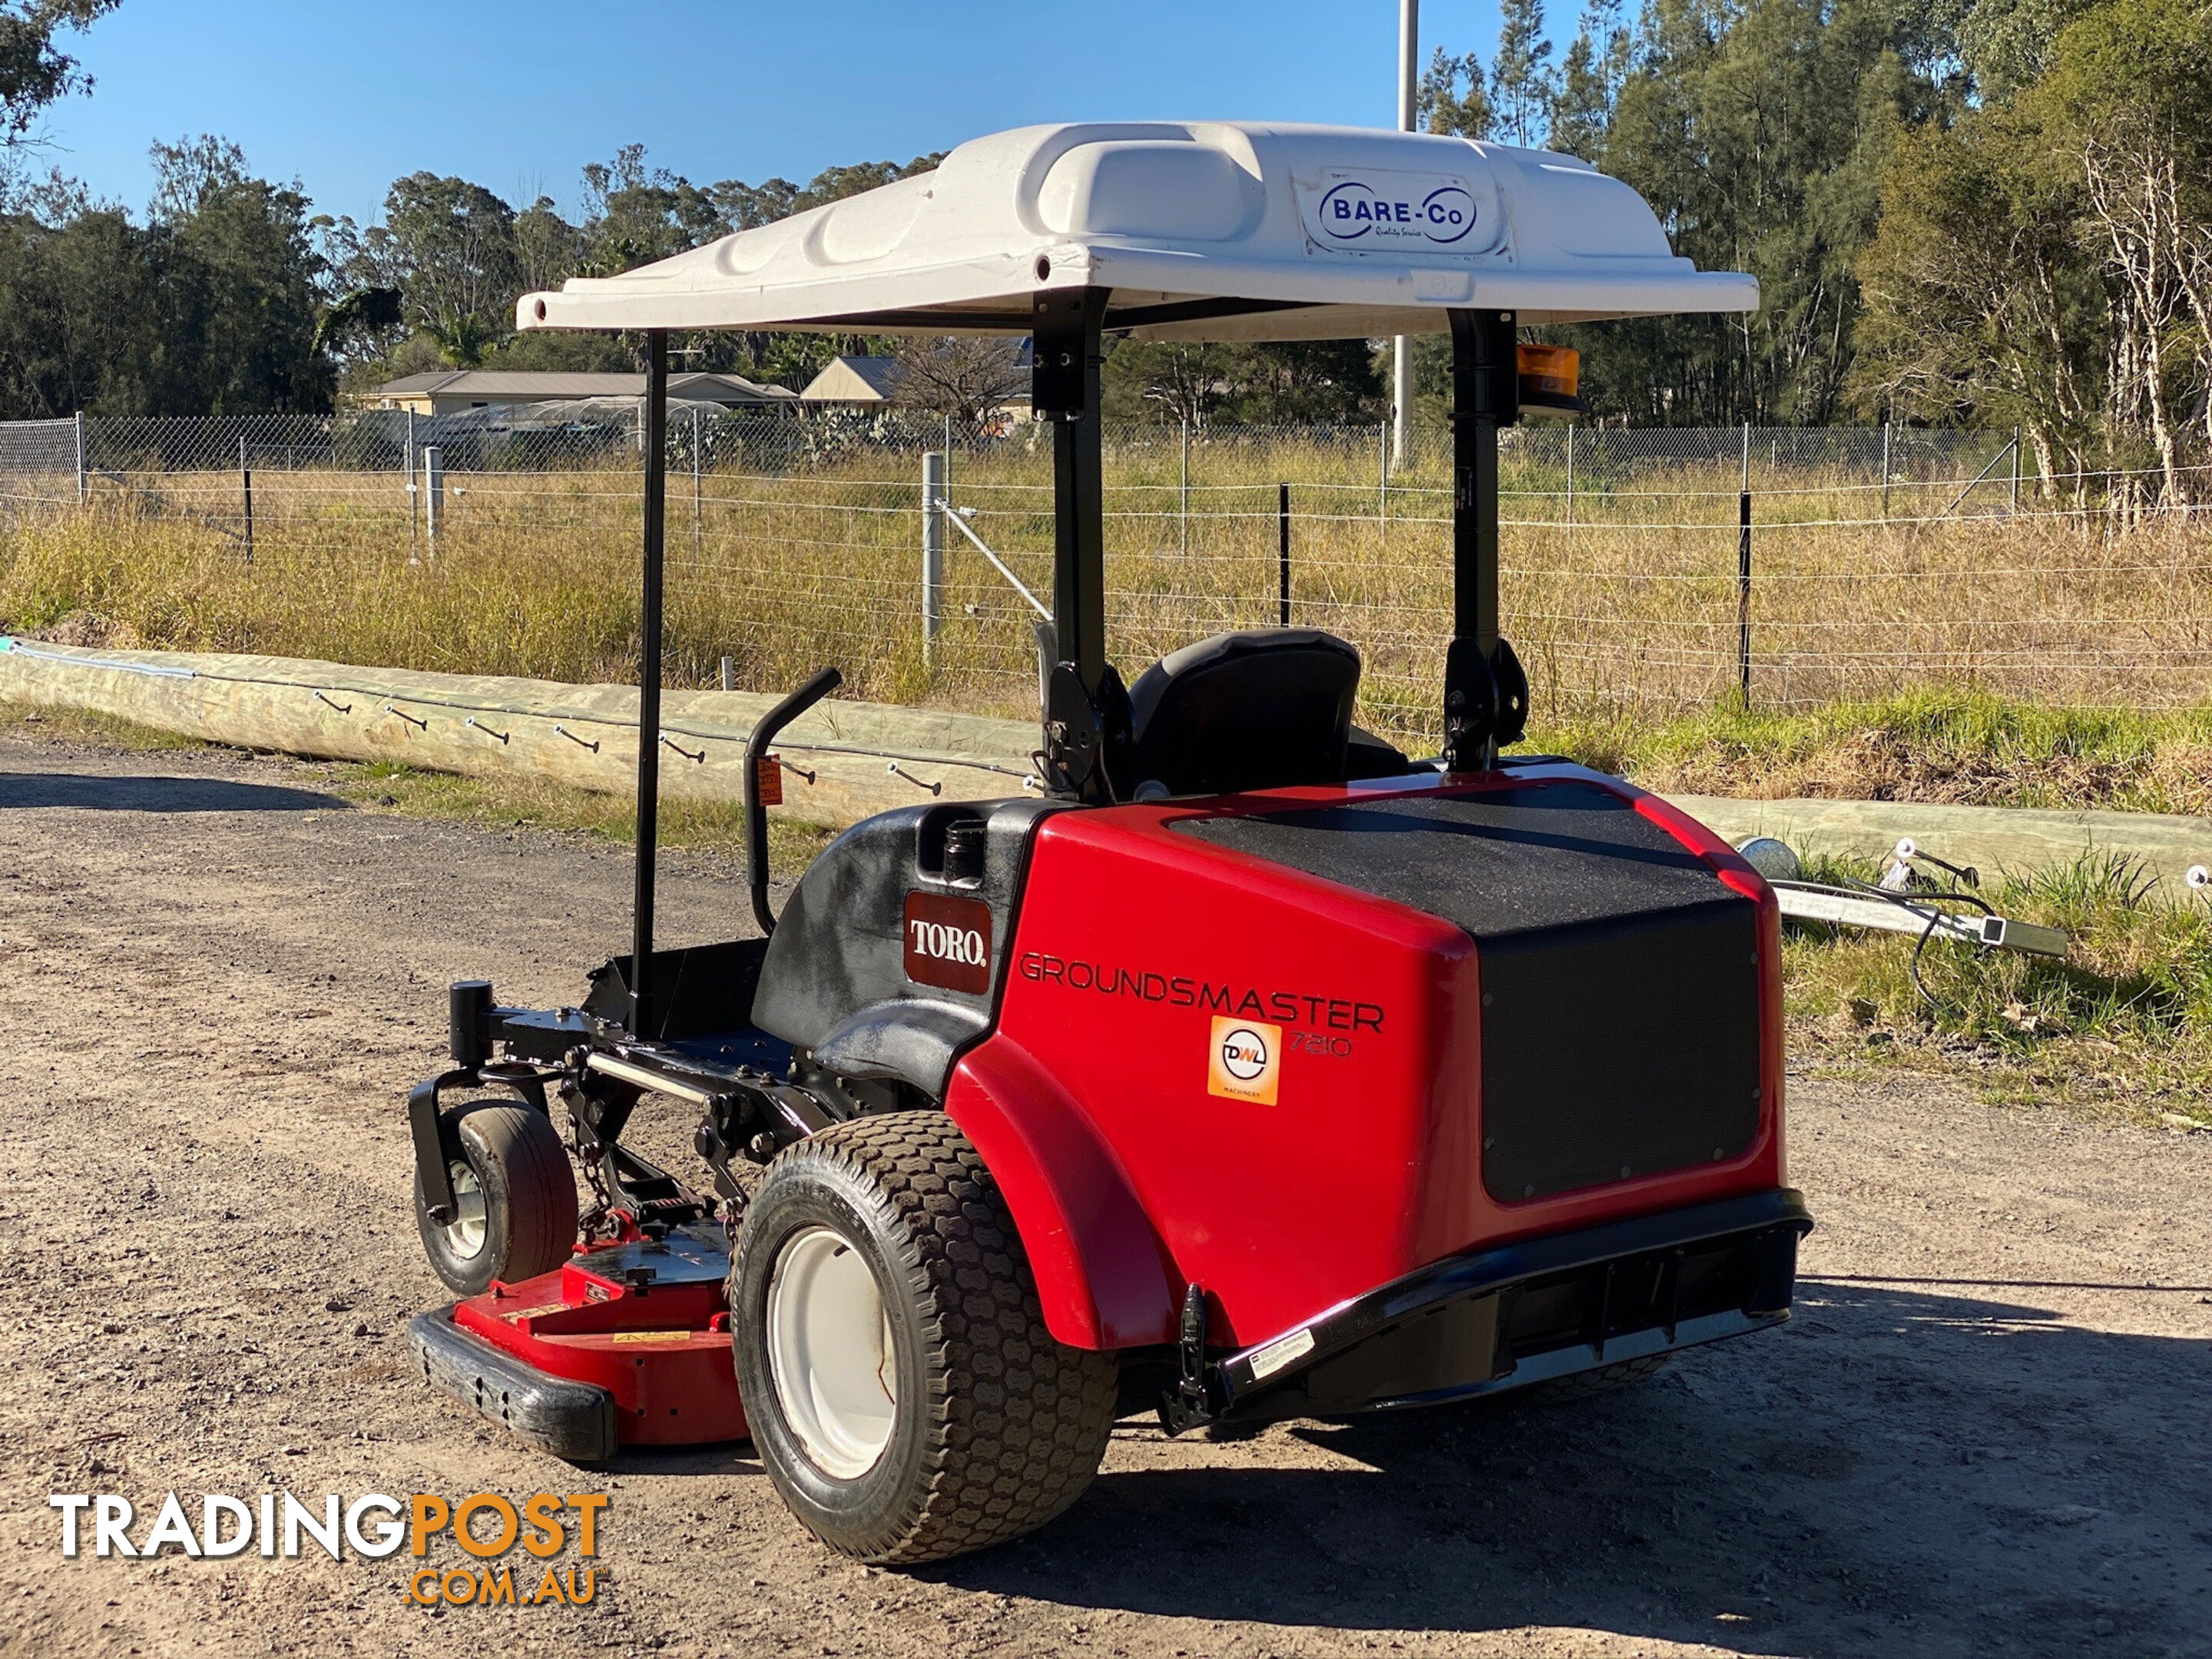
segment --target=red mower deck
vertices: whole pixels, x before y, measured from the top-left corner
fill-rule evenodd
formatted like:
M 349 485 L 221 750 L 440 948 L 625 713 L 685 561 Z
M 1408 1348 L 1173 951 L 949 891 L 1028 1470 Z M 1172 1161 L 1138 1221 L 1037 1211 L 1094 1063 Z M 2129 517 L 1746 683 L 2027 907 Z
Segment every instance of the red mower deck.
M 581 1250 L 561 1269 L 417 1316 L 410 1328 L 425 1376 L 544 1449 L 578 1462 L 611 1459 L 622 1446 L 706 1443 L 745 1438 L 748 1430 L 735 1382 L 724 1287 L 728 1253 L 694 1231 L 680 1231 L 662 1241 L 641 1241 Z

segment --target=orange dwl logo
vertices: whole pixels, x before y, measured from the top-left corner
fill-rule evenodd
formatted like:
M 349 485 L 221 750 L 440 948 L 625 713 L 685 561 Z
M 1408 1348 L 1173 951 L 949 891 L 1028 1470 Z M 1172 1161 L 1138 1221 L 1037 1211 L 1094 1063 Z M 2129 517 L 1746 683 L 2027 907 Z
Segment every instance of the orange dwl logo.
M 1268 1105 L 1276 1103 L 1283 1037 L 1282 1028 L 1275 1024 L 1218 1015 L 1212 1018 L 1209 1059 L 1208 1093 Z

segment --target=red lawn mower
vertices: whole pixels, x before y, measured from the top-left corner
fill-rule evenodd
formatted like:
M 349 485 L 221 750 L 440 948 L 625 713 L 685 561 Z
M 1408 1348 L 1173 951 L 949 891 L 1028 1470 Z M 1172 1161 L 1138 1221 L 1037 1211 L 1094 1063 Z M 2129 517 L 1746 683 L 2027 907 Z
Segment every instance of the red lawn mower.
M 452 988 L 452 1068 L 410 1095 L 421 1237 L 457 1302 L 413 1323 L 424 1374 L 538 1446 L 586 1463 L 636 1447 L 748 1437 L 793 1513 L 834 1548 L 871 1563 L 919 1563 L 986 1547 L 1038 1526 L 1076 1501 L 1124 1412 L 1148 1407 L 1171 1435 L 1201 1425 L 1437 1405 L 1582 1375 L 1632 1376 L 1680 1349 L 1783 1322 L 1808 1211 L 1784 1181 L 1779 912 L 1764 880 L 1710 830 L 1625 782 L 1554 758 L 1503 756 L 1524 731 L 1528 684 L 1498 623 L 1498 432 L 1530 404 L 1572 406 L 1571 364 L 1518 346 L 1522 325 L 1755 306 L 1755 283 L 1677 260 L 1643 201 L 1577 160 L 1451 138 L 1344 129 L 1159 124 L 1033 128 L 963 145 L 936 171 L 635 270 L 523 300 L 521 325 L 639 330 L 649 343 L 635 949 L 599 969 L 574 1008 L 502 1007 L 482 982 Z M 1051 424 L 1057 484 L 1054 599 L 1036 797 L 915 805 L 860 822 L 817 856 L 778 915 L 770 905 L 759 764 L 783 727 L 839 683 L 826 670 L 761 721 L 745 768 L 755 939 L 657 950 L 653 923 L 667 331 L 718 327 L 1030 336 L 1035 418 Z M 1443 756 L 1417 763 L 1352 724 L 1361 658 L 1327 633 L 1283 628 L 1202 640 L 1123 681 L 1105 655 L 1099 367 L 1106 338 L 1366 338 L 1443 327 L 1453 342 L 1455 618 L 1444 671 Z M 648 1097 L 692 1109 L 707 1178 L 695 1186 L 624 1146 L 624 1129 Z

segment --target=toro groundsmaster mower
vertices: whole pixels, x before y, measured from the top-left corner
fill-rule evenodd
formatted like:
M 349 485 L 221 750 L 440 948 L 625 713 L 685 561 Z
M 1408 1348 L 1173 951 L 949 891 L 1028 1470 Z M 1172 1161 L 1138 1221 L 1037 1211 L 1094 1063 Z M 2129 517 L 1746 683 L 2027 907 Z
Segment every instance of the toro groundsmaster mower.
M 506 1008 L 482 982 L 452 989 L 452 1067 L 410 1096 L 421 1237 L 457 1302 L 414 1324 L 425 1375 L 543 1448 L 586 1462 L 636 1446 L 750 1438 L 781 1496 L 823 1540 L 865 1561 L 918 1562 L 981 1547 L 1039 1525 L 1076 1500 L 1123 1411 L 1152 1408 L 1164 1428 L 1433 1405 L 1589 1373 L 1613 1378 L 1788 1317 L 1805 1206 L 1784 1182 L 1778 910 L 1762 878 L 1713 833 L 1629 784 L 1556 759 L 1507 757 L 1528 717 L 1528 682 L 1498 623 L 1498 433 L 1529 404 L 1572 404 L 1571 364 L 1516 343 L 1522 325 L 1753 307 L 1755 283 L 1675 258 L 1644 203 L 1576 159 L 1450 138 L 1310 126 L 1147 124 L 1032 128 L 966 143 L 927 173 L 629 272 L 523 298 L 520 326 L 639 331 L 648 343 L 635 949 L 597 969 L 577 1007 Z M 726 328 L 1030 336 L 1035 418 L 1051 426 L 1056 491 L 1055 574 L 1035 797 L 915 805 L 861 821 L 823 851 L 772 913 L 758 764 L 785 726 L 838 684 L 825 669 L 752 732 L 745 774 L 757 938 L 658 950 L 653 922 L 667 331 Z M 1105 653 L 1099 367 L 1108 337 L 1319 339 L 1446 330 L 1452 342 L 1455 611 L 1442 684 L 1443 755 L 1417 763 L 1352 725 L 1361 658 L 1328 634 L 1284 628 L 1198 641 L 1125 681 Z M 623 1144 L 647 1097 L 683 1103 L 708 1176 L 693 1184 Z

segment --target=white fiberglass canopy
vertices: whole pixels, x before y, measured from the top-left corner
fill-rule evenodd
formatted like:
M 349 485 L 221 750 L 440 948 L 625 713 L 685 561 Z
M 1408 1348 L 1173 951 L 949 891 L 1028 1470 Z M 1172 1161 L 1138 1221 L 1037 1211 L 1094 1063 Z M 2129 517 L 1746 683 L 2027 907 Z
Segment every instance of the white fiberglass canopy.
M 1759 303 L 1756 279 L 1737 272 L 1703 272 L 1673 253 L 1655 215 L 1637 192 L 1573 157 L 1452 137 L 1355 128 L 1222 122 L 1031 126 L 974 140 L 951 151 L 937 169 L 608 278 L 578 278 L 519 302 L 520 327 L 610 330 L 746 328 L 929 334 L 1030 331 L 1038 293 L 1099 287 L 1113 290 L 1103 327 L 1140 337 L 1255 340 L 1361 337 L 1444 330 L 1448 308 L 1511 309 L 1523 325 L 1654 314 L 1752 311 Z

